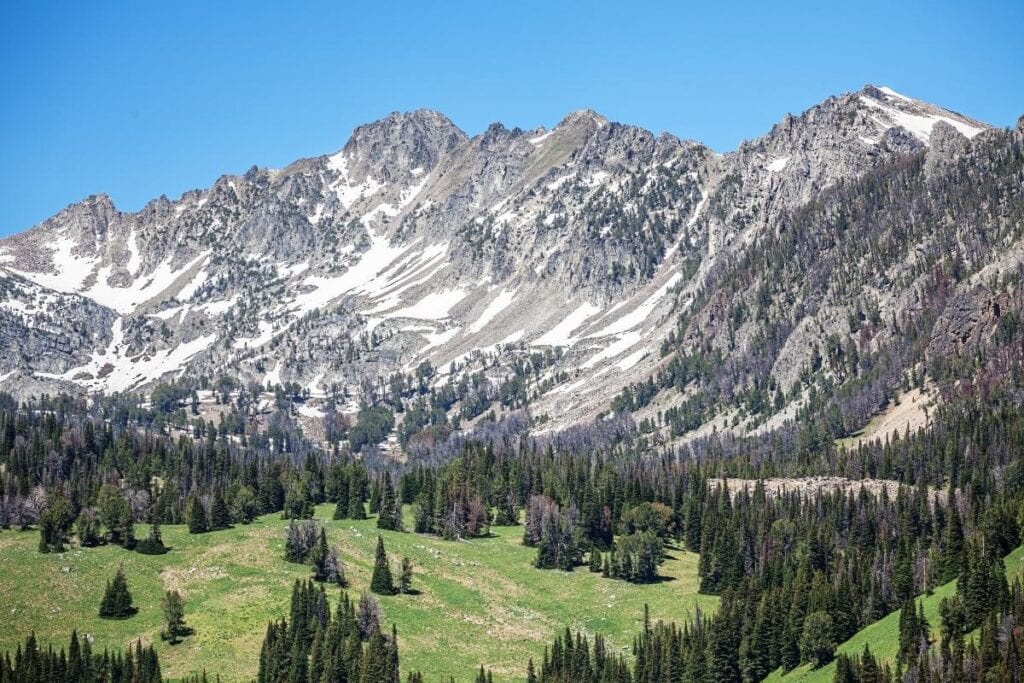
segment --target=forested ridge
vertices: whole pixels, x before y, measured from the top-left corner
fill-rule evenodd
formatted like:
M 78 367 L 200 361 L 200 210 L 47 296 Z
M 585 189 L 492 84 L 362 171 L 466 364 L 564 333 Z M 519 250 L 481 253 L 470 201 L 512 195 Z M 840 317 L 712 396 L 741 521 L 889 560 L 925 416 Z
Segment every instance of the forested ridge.
M 584 647 L 578 636 L 562 637 L 532 664 L 538 680 L 621 680 L 649 667 L 655 650 L 667 662 L 634 680 L 759 680 L 776 669 L 829 661 L 836 645 L 884 615 L 913 604 L 914 597 L 955 578 L 962 586 L 943 621 L 941 646 L 930 647 L 928 629 L 910 622 L 899 664 L 889 664 L 889 675 L 1012 666 L 1020 604 L 1020 587 L 1003 579 L 1002 557 L 1021 543 L 1021 512 L 1024 501 L 1024 415 L 1006 393 L 944 407 L 929 428 L 847 450 L 794 432 L 786 449 L 781 436 L 744 441 L 711 439 L 680 449 L 651 453 L 627 420 L 543 437 L 530 436 L 508 420 L 465 439 L 456 455 L 448 460 L 383 464 L 320 449 L 296 438 L 290 453 L 214 430 L 200 435 L 174 434 L 159 411 L 130 396 L 91 403 L 64 397 L 21 405 L 4 398 L 0 421 L 4 528 L 40 530 L 40 551 L 61 551 L 67 544 L 112 543 L 131 549 L 141 542 L 130 531 L 136 522 L 158 525 L 207 520 L 198 533 L 274 511 L 291 520 L 310 516 L 314 503 L 335 503 L 335 516 L 378 515 L 378 525 L 457 540 L 487 533 L 491 525 L 522 525 L 524 544 L 537 547 L 536 567 L 601 572 L 608 580 L 657 581 L 660 558 L 675 545 L 700 553 L 701 591 L 722 596 L 718 611 L 687 624 L 646 626 L 630 659 L 603 662 L 598 640 Z M 848 489 L 768 490 L 760 481 L 769 477 L 798 477 L 830 473 L 866 482 Z M 276 624 L 267 632 L 272 651 L 313 658 L 315 627 L 305 631 L 298 651 L 292 625 Z M 289 667 L 270 667 L 266 680 L 318 680 Z M 383 631 L 376 646 L 372 630 L 363 634 L 367 648 L 397 651 L 397 640 Z M 588 679 L 566 662 L 568 648 L 580 662 L 586 649 L 594 678 Z M 840 671 L 860 671 L 864 662 L 842 660 Z M 339 623 L 334 638 L 347 639 L 353 628 Z M 311 569 L 311 579 L 328 580 L 322 564 Z M 337 618 L 356 610 L 343 598 Z M 334 622 L 315 608 L 324 629 Z M 964 637 L 981 627 L 981 640 Z

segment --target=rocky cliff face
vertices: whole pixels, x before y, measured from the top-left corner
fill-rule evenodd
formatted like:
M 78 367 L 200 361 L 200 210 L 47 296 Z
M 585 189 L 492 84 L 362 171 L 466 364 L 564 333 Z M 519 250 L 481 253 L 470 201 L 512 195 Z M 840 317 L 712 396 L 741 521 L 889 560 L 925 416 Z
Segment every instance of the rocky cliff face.
M 0 386 L 24 393 L 49 384 L 95 392 L 139 388 L 181 374 L 231 375 L 261 384 L 295 382 L 316 394 L 341 390 L 356 404 L 383 378 L 431 362 L 436 384 L 480 371 L 497 383 L 532 354 L 548 352 L 527 389 L 532 411 L 562 425 L 602 411 L 620 390 L 664 366 L 663 341 L 739 353 L 757 343 L 758 329 L 724 324 L 731 306 L 723 291 L 708 291 L 759 243 L 777 238 L 791 216 L 830 190 L 926 148 L 929 175 L 939 176 L 965 154 L 986 125 L 870 85 L 860 92 L 832 98 L 796 117 L 788 115 L 766 135 L 722 156 L 700 144 L 609 121 L 592 111 L 573 112 L 551 130 L 510 130 L 497 123 L 471 139 L 443 115 L 426 110 L 394 115 L 358 128 L 336 154 L 300 160 L 281 170 L 253 169 L 172 201 L 161 196 L 136 213 L 120 213 L 106 196 L 91 197 L 22 234 L 0 241 L 0 283 L 7 293 L 0 307 Z M 777 380 L 790 383 L 811 354 L 814 331 L 798 320 L 793 343 L 784 343 L 773 360 Z

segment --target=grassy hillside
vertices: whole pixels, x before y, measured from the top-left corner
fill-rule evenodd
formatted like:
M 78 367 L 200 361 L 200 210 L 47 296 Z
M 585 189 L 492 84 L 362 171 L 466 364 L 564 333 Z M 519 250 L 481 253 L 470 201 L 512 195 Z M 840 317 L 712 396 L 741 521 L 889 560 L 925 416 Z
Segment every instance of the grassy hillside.
M 876 656 L 894 664 L 898 648 L 900 610 L 897 611 L 863 629 L 837 648 L 837 652 L 859 655 L 867 644 Z M 824 667 L 813 670 L 807 664 L 783 675 L 778 671 L 765 680 L 807 683 L 829 683 L 833 680 L 835 666 L 834 662 Z M 920 598 L 924 605 L 925 613 L 932 630 L 933 638 L 938 639 L 940 632 L 939 605 L 943 598 L 955 595 L 956 585 L 955 580 L 938 587 L 932 594 Z M 1017 549 L 1004 559 L 1008 577 L 1012 577 L 1024 575 L 1024 546 Z
M 0 649 L 12 649 L 25 633 L 33 629 L 43 641 L 64 645 L 71 628 L 95 636 L 94 647 L 121 646 L 137 638 L 156 642 L 165 676 L 178 676 L 205 669 L 227 681 L 248 680 L 255 675 L 258 653 L 268 620 L 285 616 L 293 579 L 309 577 L 308 568 L 282 560 L 284 521 L 272 514 L 251 525 L 192 537 L 184 526 L 163 526 L 164 540 L 174 550 L 165 556 L 145 556 L 115 547 L 73 548 L 64 554 L 44 555 L 37 553 L 38 532 L 0 532 L 0 592 L 4 619 L 12 627 L 0 630 Z M 717 598 L 698 595 L 697 555 L 674 549 L 660 571 L 668 580 L 653 585 L 637 586 L 601 578 L 582 567 L 571 573 L 533 569 L 534 551 L 520 544 L 522 528 L 496 528 L 491 538 L 455 543 L 409 533 L 381 532 L 394 564 L 405 554 L 417 564 L 414 585 L 422 594 L 381 598 L 386 623 L 398 623 L 403 670 L 420 669 L 430 681 L 469 680 L 480 663 L 493 668 L 499 682 L 522 678 L 527 657 L 538 659 L 555 632 L 567 625 L 606 634 L 615 647 L 628 648 L 640 626 L 644 602 L 650 603 L 653 618 L 682 621 L 690 618 L 696 605 L 713 610 Z M 354 597 L 368 587 L 377 532 L 375 520 L 330 522 L 331 505 L 318 508 L 317 517 L 326 521 L 330 542 L 339 545 Z M 139 613 L 126 621 L 106 621 L 95 616 L 105 584 L 119 563 L 123 563 Z M 186 618 L 197 633 L 174 648 L 159 641 L 161 594 L 173 586 L 186 596 Z M 334 603 L 338 588 L 329 590 Z

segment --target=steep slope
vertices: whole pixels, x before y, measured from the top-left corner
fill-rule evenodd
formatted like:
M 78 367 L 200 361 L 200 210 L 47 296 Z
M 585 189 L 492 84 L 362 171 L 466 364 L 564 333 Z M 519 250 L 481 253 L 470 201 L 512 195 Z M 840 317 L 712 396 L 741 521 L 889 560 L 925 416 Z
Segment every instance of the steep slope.
M 126 390 L 180 373 L 229 374 L 260 383 L 295 382 L 316 394 L 346 396 L 352 403 L 379 397 L 378 379 L 431 362 L 434 384 L 481 370 L 491 382 L 488 399 L 497 399 L 497 386 L 526 363 L 532 370 L 514 402 L 564 425 L 602 411 L 619 389 L 665 363 L 658 349 L 667 335 L 679 333 L 678 314 L 694 315 L 687 343 L 723 337 L 708 291 L 761 240 L 775 235 L 784 219 L 826 190 L 931 144 L 938 121 L 953 129 L 956 139 L 942 132 L 939 146 L 954 158 L 986 125 L 870 85 L 860 92 L 832 98 L 797 117 L 788 116 L 767 135 L 723 156 L 692 142 L 608 121 L 592 111 L 575 112 L 551 130 L 522 131 L 495 124 L 471 139 L 436 111 L 396 114 L 359 128 L 337 154 L 302 160 L 278 171 L 253 169 L 172 201 L 162 196 L 137 213 L 120 213 L 106 196 L 91 197 L 23 234 L 0 241 L 0 270 L 11 281 L 27 281 L 47 294 L 94 302 L 76 311 L 89 335 L 42 355 L 11 349 L 0 353 L 0 386 L 25 393 L 26 379 L 96 391 Z
M 704 425 L 752 430 L 770 428 L 802 412 L 805 417 L 827 413 L 825 430 L 835 438 L 851 434 L 900 392 L 928 386 L 940 394 L 982 392 L 1003 382 L 1020 358 L 1024 237 L 1024 130 L 992 131 L 970 140 L 942 121 L 931 132 L 932 147 L 905 156 L 853 180 L 838 182 L 801 207 L 787 212 L 705 282 L 692 307 L 681 313 L 665 363 L 648 386 L 636 384 L 617 404 L 650 417 L 668 398 L 657 391 L 665 388 L 684 408 L 665 418 L 674 436 Z

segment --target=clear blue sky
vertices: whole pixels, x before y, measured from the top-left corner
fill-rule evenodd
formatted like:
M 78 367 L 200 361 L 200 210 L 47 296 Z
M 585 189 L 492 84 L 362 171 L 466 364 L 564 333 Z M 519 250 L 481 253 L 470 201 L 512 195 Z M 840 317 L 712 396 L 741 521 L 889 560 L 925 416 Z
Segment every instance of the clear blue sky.
M 1024 110 L 1024 2 L 757 2 L 685 2 L 493 3 L 413 2 L 218 2 L 4 2 L 0 8 L 0 235 L 23 230 L 91 193 L 107 192 L 123 210 L 136 210 L 152 197 L 209 185 L 219 174 L 244 172 L 251 164 L 274 167 L 342 147 L 353 127 L 393 111 L 428 107 L 443 111 L 468 133 L 480 132 L 492 120 L 524 128 L 554 125 L 569 111 L 589 106 L 616 120 L 703 141 L 722 152 L 767 130 L 787 112 L 798 112 L 829 96 L 875 82 L 998 125 L 1011 125 Z

